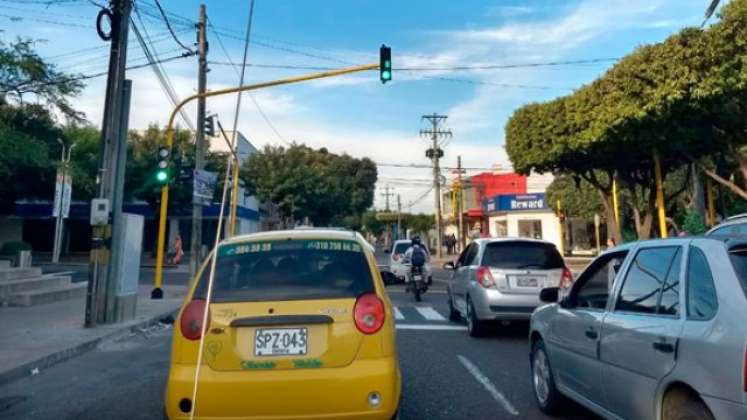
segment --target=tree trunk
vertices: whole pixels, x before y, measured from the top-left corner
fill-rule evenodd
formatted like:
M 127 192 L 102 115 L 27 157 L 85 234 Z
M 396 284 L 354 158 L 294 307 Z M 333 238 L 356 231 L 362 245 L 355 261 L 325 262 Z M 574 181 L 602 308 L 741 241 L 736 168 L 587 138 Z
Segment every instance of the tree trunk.
M 611 194 L 601 188 L 597 188 L 600 198 L 604 208 L 607 230 L 607 238 L 613 238 L 618 245 L 622 242 L 622 237 L 619 225 L 615 221 L 614 211 Z
M 707 168 L 698 161 L 691 156 L 686 155 L 689 159 L 699 167 L 705 174 L 718 183 L 722 185 L 728 189 L 735 194 L 739 196 L 745 200 L 747 200 L 747 192 L 734 183 L 720 176 L 714 171 Z M 744 176 L 747 172 L 747 161 L 746 165 L 743 170 L 740 160 L 740 171 Z

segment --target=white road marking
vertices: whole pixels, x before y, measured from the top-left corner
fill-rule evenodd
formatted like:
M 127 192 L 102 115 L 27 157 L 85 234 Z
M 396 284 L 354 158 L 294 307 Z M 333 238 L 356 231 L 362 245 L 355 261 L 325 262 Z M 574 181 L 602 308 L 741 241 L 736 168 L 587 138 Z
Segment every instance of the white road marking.
M 436 331 L 440 330 L 447 331 L 466 331 L 466 326 L 446 325 L 437 325 L 415 324 L 396 324 L 395 328 L 399 330 L 427 330 Z
M 487 376 L 486 376 L 468 359 L 461 355 L 456 355 L 459 360 L 473 377 L 489 392 L 494 399 L 500 403 L 507 412 L 515 416 L 519 415 L 519 413 L 503 394 L 499 392 Z
M 440 314 L 431 307 L 416 307 L 415 309 L 419 312 L 421 316 L 430 321 L 445 321 L 446 319 Z
M 395 319 L 398 320 L 404 320 L 405 318 L 404 316 L 397 307 L 394 307 Z

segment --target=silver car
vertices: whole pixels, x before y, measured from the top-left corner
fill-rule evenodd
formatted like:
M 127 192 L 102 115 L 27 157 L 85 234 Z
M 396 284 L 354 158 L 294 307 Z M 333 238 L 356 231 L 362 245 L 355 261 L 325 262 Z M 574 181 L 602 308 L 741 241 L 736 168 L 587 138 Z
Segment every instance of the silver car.
M 605 418 L 678 420 L 697 419 L 747 419 L 747 240 L 735 238 L 697 237 L 649 241 L 623 245 L 603 253 L 578 277 L 566 298 L 537 309 L 532 316 L 530 329 L 532 381 L 538 406 L 546 413 L 559 413 L 568 397 Z M 557 301 L 559 289 L 549 288 L 541 292 L 542 301 Z
M 443 268 L 453 270 L 447 289 L 449 300 L 450 318 L 455 322 L 465 317 L 470 336 L 479 336 L 484 334 L 488 322 L 497 321 L 528 320 L 533 310 L 540 305 L 539 295 L 541 288 L 561 285 L 570 286 L 572 277 L 555 245 L 549 242 L 539 240 L 519 238 L 476 239 L 463 251 L 455 263 L 446 263 Z

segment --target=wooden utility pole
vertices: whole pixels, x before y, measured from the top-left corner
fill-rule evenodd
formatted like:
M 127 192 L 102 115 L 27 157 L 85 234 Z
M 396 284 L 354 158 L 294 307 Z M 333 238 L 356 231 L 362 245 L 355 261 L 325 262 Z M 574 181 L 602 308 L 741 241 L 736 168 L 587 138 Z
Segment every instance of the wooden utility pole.
M 122 129 L 128 123 L 122 119 L 127 113 L 122 111 L 125 105 L 123 94 L 124 90 L 127 54 L 129 19 L 133 0 L 111 0 L 110 5 L 111 20 L 110 45 L 110 54 L 102 126 L 102 136 L 99 149 L 96 198 L 108 200 L 115 216 L 119 213 L 115 208 L 118 204 L 121 211 L 121 202 L 114 203 L 115 197 L 121 197 L 121 192 L 114 191 L 123 186 L 117 181 L 120 169 L 117 164 L 122 150 L 126 151 L 126 147 L 122 147 L 121 143 L 126 144 L 126 135 Z M 97 323 L 112 322 L 115 290 L 110 265 L 112 259 L 111 250 L 113 225 L 117 222 L 110 214 L 110 220 L 106 225 L 93 227 L 88 289 L 86 298 L 85 327 L 94 327 Z
M 203 203 L 196 199 L 193 194 L 190 270 L 192 275 L 195 275 L 202 259 L 202 225 Z M 206 8 L 204 4 L 199 8 L 199 18 L 197 26 L 198 66 L 198 94 L 202 95 L 206 91 L 207 59 L 208 46 L 206 36 Z M 205 97 L 200 96 L 197 101 L 197 127 L 195 135 L 195 172 L 192 176 L 197 177 L 196 172 L 204 169 L 205 165 L 205 133 L 206 101 Z
M 426 152 L 426 156 L 432 160 L 433 164 L 433 182 L 435 199 L 434 202 L 435 218 L 437 241 L 436 239 L 437 257 L 440 259 L 443 255 L 442 247 L 443 231 L 441 209 L 441 189 L 439 160 L 443 155 L 443 150 L 439 147 L 444 144 L 439 140 L 452 136 L 451 130 L 442 130 L 438 126 L 447 120 L 448 116 L 435 114 L 421 116 L 423 119 L 428 120 L 431 124 L 431 129 L 421 130 L 420 135 L 428 137 L 431 141 L 431 147 Z

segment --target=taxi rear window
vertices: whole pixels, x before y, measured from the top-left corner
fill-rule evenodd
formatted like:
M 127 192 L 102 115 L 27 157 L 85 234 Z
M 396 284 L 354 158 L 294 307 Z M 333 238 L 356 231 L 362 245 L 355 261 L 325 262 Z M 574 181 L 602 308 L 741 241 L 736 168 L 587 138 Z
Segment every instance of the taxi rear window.
M 301 300 L 343 298 L 354 297 L 374 290 L 368 262 L 360 245 L 354 241 L 332 240 L 285 240 L 281 241 L 254 242 L 224 245 L 218 250 L 212 300 L 216 302 Z M 209 275 L 209 264 L 202 274 L 194 296 L 205 298 Z

